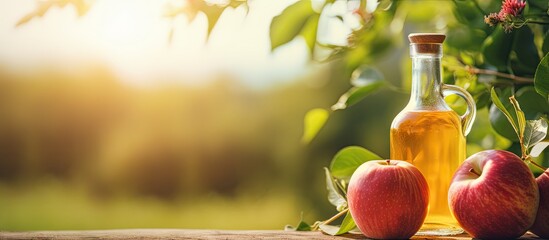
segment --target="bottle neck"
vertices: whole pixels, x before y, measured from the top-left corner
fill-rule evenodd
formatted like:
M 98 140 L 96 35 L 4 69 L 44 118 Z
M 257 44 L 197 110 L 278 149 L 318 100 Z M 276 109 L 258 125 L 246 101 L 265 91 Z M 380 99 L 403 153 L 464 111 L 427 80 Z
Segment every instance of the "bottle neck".
M 414 44 L 411 46 L 412 68 L 412 84 L 410 101 L 407 107 L 419 110 L 426 110 L 449 109 L 444 101 L 441 92 L 442 83 L 441 81 L 442 77 L 441 72 L 441 45 L 438 46 L 439 50 L 440 51 L 427 53 L 421 52 L 423 45 L 418 44 Z

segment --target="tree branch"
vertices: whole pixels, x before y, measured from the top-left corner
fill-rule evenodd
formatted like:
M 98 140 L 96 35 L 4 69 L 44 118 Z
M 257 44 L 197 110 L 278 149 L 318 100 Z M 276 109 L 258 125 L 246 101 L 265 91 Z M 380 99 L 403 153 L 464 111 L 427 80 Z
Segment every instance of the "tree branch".
M 486 69 L 480 69 L 475 67 L 469 66 L 465 67 L 467 71 L 473 74 L 480 74 L 491 75 L 508 79 L 510 79 L 518 83 L 533 83 L 534 79 L 532 78 L 522 77 L 511 74 L 503 73 L 497 71 Z

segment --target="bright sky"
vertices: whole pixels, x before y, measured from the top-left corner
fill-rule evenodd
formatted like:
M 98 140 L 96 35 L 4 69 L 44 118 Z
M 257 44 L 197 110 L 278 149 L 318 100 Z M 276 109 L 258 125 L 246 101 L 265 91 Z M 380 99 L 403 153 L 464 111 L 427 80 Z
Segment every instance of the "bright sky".
M 271 53 L 269 37 L 269 25 L 272 18 L 295 0 L 274 1 L 268 0 L 251 1 L 250 12 L 246 17 L 244 9 L 230 9 L 223 14 L 208 44 L 205 43 L 206 25 L 206 17 L 200 15 L 190 24 L 184 16 L 177 17 L 173 22 L 163 16 L 165 6 L 171 0 L 95 0 L 89 12 L 84 17 L 78 17 L 72 6 L 61 9 L 53 8 L 43 17 L 16 28 L 15 23 L 24 15 L 34 10 L 36 2 L 32 0 L 0 0 L 0 64 L 15 68 L 26 69 L 37 66 L 55 66 L 67 70 L 95 61 L 105 63 L 123 80 L 138 84 L 160 79 L 164 76 L 178 78 L 193 84 L 192 79 L 201 79 L 219 73 L 231 73 L 254 86 L 260 86 L 293 78 L 306 71 L 307 51 L 303 42 L 297 41 Z M 175 31 L 171 45 L 168 44 L 168 36 L 172 23 Z

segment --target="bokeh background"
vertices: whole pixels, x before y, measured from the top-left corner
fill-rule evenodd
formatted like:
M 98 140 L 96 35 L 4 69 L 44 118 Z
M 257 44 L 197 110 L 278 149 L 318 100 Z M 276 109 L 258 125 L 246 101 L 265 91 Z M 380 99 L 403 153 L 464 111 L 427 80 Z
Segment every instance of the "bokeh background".
M 299 38 L 272 51 L 269 38 L 270 21 L 293 1 L 250 1 L 248 11 L 240 7 L 225 10 L 209 37 L 207 18 L 201 13 L 192 20 L 182 14 L 172 18 L 164 17 L 167 5 L 182 4 L 186 1 L 120 0 L 95 0 L 84 15 L 72 5 L 51 8 L 43 15 L 16 26 L 19 21 L 37 8 L 40 1 L 26 0 L 0 0 L 0 230 L 150 228 L 281 229 L 287 224 L 296 224 L 301 216 L 308 221 L 324 219 L 336 213 L 326 199 L 323 167 L 328 165 L 333 155 L 344 146 L 361 145 L 385 157 L 389 157 L 389 129 L 391 121 L 408 100 L 406 76 L 409 68 L 406 34 L 415 31 L 443 31 L 451 17 L 450 1 L 422 1 L 423 11 L 409 11 L 395 48 L 373 62 L 388 80 L 403 91 L 382 90 L 346 110 L 334 113 L 324 128 L 310 144 L 302 144 L 303 119 L 307 111 L 316 107 L 329 108 L 350 86 L 339 61 L 324 63 L 311 60 L 305 41 Z M 344 26 L 321 26 L 323 37 L 334 43 L 346 43 L 348 32 Z M 478 121 L 486 121 L 487 111 L 480 111 Z

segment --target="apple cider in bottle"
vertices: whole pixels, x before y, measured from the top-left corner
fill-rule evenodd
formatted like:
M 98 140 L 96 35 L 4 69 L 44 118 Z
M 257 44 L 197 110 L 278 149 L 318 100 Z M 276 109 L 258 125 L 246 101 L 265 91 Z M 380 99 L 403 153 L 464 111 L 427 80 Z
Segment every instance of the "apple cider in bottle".
M 453 174 L 458 167 L 466 159 L 465 150 L 466 144 L 465 137 L 470 129 L 476 113 L 474 100 L 465 90 L 453 85 L 448 85 L 441 82 L 441 69 L 442 43 L 446 36 L 442 34 L 411 34 L 409 38 L 410 42 L 410 53 L 412 60 L 412 83 L 411 96 L 408 104 L 395 118 L 392 123 L 390 133 L 390 141 L 391 159 L 408 161 L 417 167 L 425 177 L 428 183 L 430 191 L 429 204 L 429 211 L 424 224 L 418 234 L 431 235 L 452 235 L 462 233 L 456 221 L 451 214 L 448 205 L 448 191 Z M 444 96 L 456 93 L 467 101 L 468 109 L 464 115 L 460 116 L 445 103 Z

